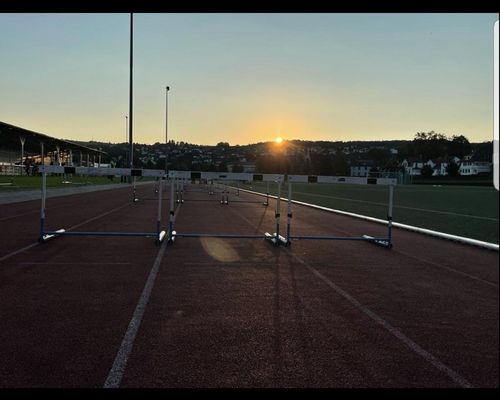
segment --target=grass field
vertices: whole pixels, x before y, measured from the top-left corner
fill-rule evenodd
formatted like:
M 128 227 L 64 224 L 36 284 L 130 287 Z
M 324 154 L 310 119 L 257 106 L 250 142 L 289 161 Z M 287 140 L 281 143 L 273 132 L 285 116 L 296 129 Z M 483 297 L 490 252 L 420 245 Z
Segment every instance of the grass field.
M 393 217 L 396 222 L 499 244 L 499 217 L 498 213 L 499 199 L 499 192 L 492 187 L 472 186 L 404 185 L 397 185 L 394 191 L 394 200 Z M 327 207 L 383 219 L 387 218 L 388 192 L 387 186 L 342 184 L 336 185 L 306 184 L 293 184 L 292 199 Z M 242 185 L 239 187 L 264 193 L 266 192 L 266 183 L 254 183 L 250 185 Z M 287 185 L 283 184 L 281 193 L 281 197 L 287 197 L 288 191 Z M 271 184 L 269 193 L 276 196 L 276 185 Z
M 63 178 L 63 176 L 47 176 L 47 187 L 51 188 L 54 187 L 65 187 L 81 185 L 90 185 L 103 184 L 118 183 L 120 182 L 120 178 L 115 177 L 111 180 L 104 176 L 75 176 Z M 31 189 L 37 189 L 41 187 L 41 176 L 0 176 L 0 191 Z M 62 183 L 64 182 L 72 182 L 70 183 Z

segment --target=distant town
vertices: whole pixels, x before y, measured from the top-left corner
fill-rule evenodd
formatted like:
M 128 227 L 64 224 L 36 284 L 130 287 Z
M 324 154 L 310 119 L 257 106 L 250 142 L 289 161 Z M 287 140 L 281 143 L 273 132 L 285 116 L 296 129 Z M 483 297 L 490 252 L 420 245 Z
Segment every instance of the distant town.
M 135 143 L 133 147 L 133 166 L 137 168 L 160 169 L 179 170 L 323 175 L 350 176 L 398 176 L 401 183 L 407 183 L 414 178 L 471 178 L 476 177 L 486 180 L 492 180 L 492 164 L 493 142 L 471 143 L 464 135 L 454 135 L 450 137 L 433 131 L 416 133 L 413 140 L 367 141 L 320 141 L 286 140 L 280 142 L 263 142 L 245 145 L 232 145 L 227 142 L 220 142 L 214 145 L 200 145 L 172 140 L 167 143 L 143 144 Z M 22 168 L 26 168 L 26 173 L 42 163 L 42 150 L 45 164 L 129 167 L 129 143 L 107 143 L 95 141 L 88 142 L 58 139 L 1 122 L 0 129 L 0 174 L 23 174 Z M 46 150 L 40 149 L 44 141 Z
M 466 176 L 476 176 L 491 177 L 493 142 L 471 143 L 462 135 L 449 137 L 433 132 L 415 134 L 414 140 L 378 141 L 360 141 L 344 142 L 291 140 L 280 143 L 267 142 L 245 145 L 231 145 L 224 141 L 212 146 L 200 145 L 183 142 L 156 143 L 152 145 L 134 144 L 134 166 L 155 169 L 164 169 L 167 161 L 169 169 L 182 170 L 303 174 L 353 176 L 371 176 L 387 173 L 426 177 L 447 176 L 451 177 Z M 105 152 L 121 166 L 127 166 L 128 143 L 117 144 L 96 142 L 76 142 L 87 146 L 100 149 Z

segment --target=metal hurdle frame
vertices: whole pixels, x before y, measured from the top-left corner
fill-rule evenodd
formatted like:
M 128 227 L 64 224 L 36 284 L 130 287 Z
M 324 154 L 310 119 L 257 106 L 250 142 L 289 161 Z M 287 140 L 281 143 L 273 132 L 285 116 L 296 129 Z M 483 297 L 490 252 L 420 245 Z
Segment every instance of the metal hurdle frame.
M 156 243 L 161 243 L 166 236 L 166 232 L 161 230 L 161 226 L 162 180 L 167 176 L 164 170 L 137 169 L 121 168 L 104 168 L 82 167 L 51 166 L 43 165 L 39 167 L 42 175 L 41 200 L 41 211 L 39 235 L 39 241 L 43 243 L 54 237 L 61 236 L 123 236 L 128 237 L 133 236 L 148 237 L 152 237 L 156 238 Z M 63 174 L 77 174 L 99 176 L 118 175 L 134 177 L 133 188 L 134 202 L 136 202 L 135 189 L 135 177 L 140 176 L 155 177 L 159 177 L 160 184 L 158 186 L 158 207 L 156 227 L 156 232 L 95 232 L 91 231 L 85 232 L 80 232 L 76 231 L 69 232 L 64 229 L 60 229 L 55 231 L 49 231 L 45 230 L 46 183 L 46 178 L 48 173 Z
M 352 177 L 319 176 L 309 175 L 287 175 L 288 191 L 287 231 L 286 238 L 283 243 L 287 246 L 291 245 L 291 240 L 350 240 L 367 241 L 372 243 L 389 249 L 392 248 L 392 223 L 393 197 L 394 187 L 397 183 L 397 179 L 389 178 Z M 374 237 L 367 235 L 363 235 L 360 237 L 323 236 L 291 235 L 292 203 L 292 183 L 344 184 L 372 184 L 385 185 L 389 186 L 389 196 L 387 218 L 387 237 Z
M 284 175 L 278 174 L 230 173 L 208 172 L 190 171 L 168 171 L 168 177 L 171 181 L 171 196 L 169 218 L 168 242 L 173 244 L 177 237 L 206 237 L 229 238 L 252 239 L 264 239 L 277 246 L 281 244 L 285 244 L 286 240 L 280 233 L 280 201 L 281 185 L 284 180 Z M 222 181 L 226 182 L 243 181 L 258 181 L 273 182 L 277 183 L 278 193 L 277 203 L 275 213 L 276 231 L 272 234 L 266 232 L 262 235 L 224 234 L 194 233 L 177 233 L 174 229 L 174 215 L 175 211 L 174 206 L 174 181 L 179 179 L 186 180 L 206 179 L 207 181 Z M 220 204 L 224 204 L 224 198 L 224 194 Z

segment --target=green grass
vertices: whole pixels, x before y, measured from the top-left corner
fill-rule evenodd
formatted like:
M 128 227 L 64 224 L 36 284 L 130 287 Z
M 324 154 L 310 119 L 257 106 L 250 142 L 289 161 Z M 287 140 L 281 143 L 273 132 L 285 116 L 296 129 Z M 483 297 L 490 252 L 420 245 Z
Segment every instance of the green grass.
M 393 218 L 396 222 L 499 244 L 499 217 L 498 213 L 499 199 L 499 192 L 492 187 L 480 186 L 401 185 L 397 185 L 394 190 L 394 199 Z M 386 220 L 389 193 L 388 187 L 375 185 L 358 185 L 342 184 L 332 185 L 310 184 L 293 184 L 292 199 L 327 207 L 374 217 Z M 266 193 L 266 183 L 254 182 L 251 186 L 247 185 L 240 187 Z M 286 198 L 288 194 L 287 184 L 282 185 L 281 196 Z M 270 194 L 276 195 L 276 184 L 270 184 Z
M 62 176 L 47 176 L 47 188 L 62 187 L 71 187 L 85 185 L 94 185 L 116 183 L 120 183 L 120 178 L 115 177 L 111 180 L 104 176 L 67 176 L 65 180 Z M 41 188 L 41 176 L 0 176 L 0 192 L 11 190 L 24 190 Z M 68 181 L 72 183 L 63 183 L 63 181 Z

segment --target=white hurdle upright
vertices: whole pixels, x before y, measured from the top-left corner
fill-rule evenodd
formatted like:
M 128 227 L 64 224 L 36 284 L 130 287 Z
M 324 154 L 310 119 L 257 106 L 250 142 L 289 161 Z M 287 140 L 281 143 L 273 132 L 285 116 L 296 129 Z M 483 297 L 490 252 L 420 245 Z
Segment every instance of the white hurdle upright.
M 242 182 L 261 181 L 277 183 L 279 193 L 285 176 L 278 174 L 267 174 L 235 173 L 204 172 L 192 171 L 168 171 L 168 177 L 172 182 L 176 179 L 183 179 L 193 181 L 203 179 L 209 182 L 222 182 L 223 187 L 222 190 L 221 204 L 228 204 L 228 195 L 227 182 Z M 171 196 L 171 204 L 169 228 L 169 243 L 173 243 L 176 237 L 207 237 L 230 238 L 257 239 L 264 239 L 269 241 L 275 245 L 283 244 L 286 239 L 279 234 L 280 224 L 280 212 L 279 214 L 280 200 L 278 196 L 275 215 L 276 227 L 276 231 L 272 234 L 266 232 L 262 235 L 227 234 L 223 233 L 216 233 L 212 234 L 199 232 L 185 233 L 177 233 L 174 229 L 173 190 Z M 211 187 L 209 194 L 213 192 L 213 187 Z
M 322 176 L 306 175 L 287 175 L 288 189 L 287 237 L 283 240 L 285 245 L 290 245 L 292 240 L 352 240 L 367 241 L 386 248 L 392 248 L 392 221 L 393 199 L 394 186 L 397 184 L 397 180 L 392 178 L 351 177 Z M 363 235 L 360 237 L 345 237 L 339 236 L 291 235 L 292 205 L 292 187 L 293 183 L 330 184 L 366 184 L 387 185 L 389 188 L 389 196 L 387 218 L 387 237 L 374 237 L 367 235 Z
M 61 174 L 76 174 L 96 176 L 108 176 L 113 175 L 130 176 L 134 178 L 138 176 L 153 177 L 157 177 L 161 179 L 165 178 L 166 174 L 164 170 L 133 169 L 125 168 L 104 168 L 82 167 L 52 166 L 43 165 L 39 167 L 42 175 L 41 206 L 41 211 L 39 235 L 39 242 L 45 242 L 53 237 L 62 236 L 126 236 L 124 237 L 134 236 L 151 237 L 156 238 L 156 244 L 160 243 L 166 235 L 166 231 L 161 231 L 161 214 L 162 192 L 162 185 L 160 184 L 158 190 L 158 208 L 156 226 L 156 232 L 121 232 L 67 231 L 64 229 L 59 229 L 55 231 L 49 231 L 45 230 L 46 185 L 46 178 L 48 173 Z M 135 189 L 135 178 L 132 183 L 134 187 L 134 202 L 136 202 Z

